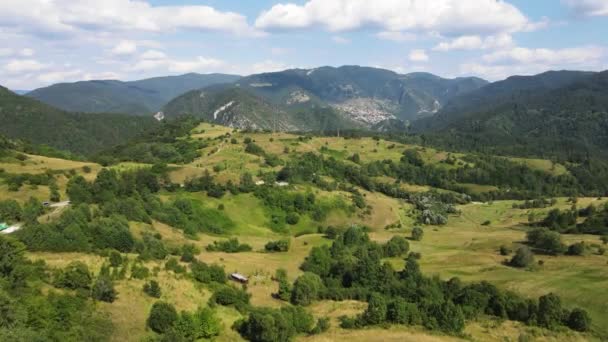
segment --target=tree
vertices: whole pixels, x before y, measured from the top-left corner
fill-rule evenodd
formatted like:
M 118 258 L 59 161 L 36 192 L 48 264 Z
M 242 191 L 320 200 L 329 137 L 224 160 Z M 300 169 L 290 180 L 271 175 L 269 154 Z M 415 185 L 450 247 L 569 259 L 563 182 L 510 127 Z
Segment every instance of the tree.
M 277 269 L 275 277 L 278 283 L 278 290 L 275 296 L 280 299 L 285 301 L 289 301 L 291 297 L 292 290 L 291 285 L 288 280 L 286 270 L 282 269 Z
M 50 195 L 50 201 L 53 202 L 58 202 L 61 200 L 61 196 L 59 192 L 59 189 L 56 183 L 57 182 L 53 182 L 49 185 Z
M 44 213 L 44 208 L 41 203 L 36 199 L 31 196 L 26 203 L 23 208 L 23 219 L 28 223 L 32 223 L 37 222 L 38 217 Z
M 71 178 L 68 183 L 66 192 L 71 202 L 75 204 L 84 203 L 88 203 L 92 202 L 92 196 L 91 192 L 90 185 L 82 176 L 77 176 Z
M 568 327 L 574 330 L 584 332 L 589 331 L 591 327 L 591 319 L 586 311 L 578 308 L 575 308 L 570 314 L 567 320 Z
M 405 254 L 409 251 L 410 246 L 407 240 L 401 236 L 393 236 L 384 246 L 384 257 L 396 257 Z
M 583 242 L 579 242 L 571 245 L 568 248 L 567 254 L 569 255 L 576 256 L 581 256 L 585 254 L 587 248 L 585 243 Z
M 412 231 L 412 237 L 411 235 L 412 240 L 417 241 L 421 241 L 423 237 L 424 233 L 423 229 L 420 227 L 414 227 Z
M 221 331 L 221 322 L 213 310 L 209 308 L 199 308 L 195 315 L 197 323 L 198 333 L 198 338 L 206 338 L 208 339 L 219 335 Z
M 368 307 L 363 314 L 363 319 L 366 325 L 374 325 L 382 323 L 386 321 L 387 315 L 387 304 L 385 298 L 381 295 L 377 293 L 373 293 L 370 297 L 368 301 Z
M 144 292 L 150 296 L 154 298 L 160 298 L 162 293 L 161 290 L 160 286 L 158 282 L 154 280 L 150 280 L 148 283 L 144 284 L 143 289 Z
M 113 281 L 111 280 L 109 276 L 105 275 L 100 275 L 97 279 L 93 285 L 92 290 L 92 296 L 94 299 L 110 303 L 114 302 L 117 297 L 117 293 L 114 287 Z
M 413 325 L 421 323 L 421 316 L 417 306 L 413 303 L 409 303 L 404 299 L 400 297 L 396 297 L 388 306 L 387 311 L 387 320 L 394 323 L 399 324 L 404 324 Z
M 166 332 L 170 330 L 175 324 L 178 318 L 178 315 L 173 305 L 165 302 L 160 301 L 153 304 L 149 316 L 147 320 L 147 326 L 154 331 L 161 334 Z
M 529 247 L 525 246 L 521 246 L 523 247 L 518 248 L 515 254 L 510 261 L 509 264 L 514 267 L 523 268 L 530 266 L 534 261 L 534 255 Z
M 323 284 L 321 278 L 317 275 L 313 273 L 304 273 L 303 275 L 297 278 L 294 284 L 291 295 L 291 302 L 296 305 L 306 306 L 310 304 L 319 297 L 320 292 L 323 288 Z
M 559 297 L 553 293 L 550 293 L 539 298 L 538 315 L 538 324 L 549 329 L 554 330 L 558 326 L 559 326 L 562 320 L 562 315 L 563 311 L 561 305 L 561 301 Z
M 294 225 L 298 223 L 300 219 L 300 218 L 298 214 L 293 212 L 291 212 L 287 214 L 286 218 L 286 222 L 291 225 Z

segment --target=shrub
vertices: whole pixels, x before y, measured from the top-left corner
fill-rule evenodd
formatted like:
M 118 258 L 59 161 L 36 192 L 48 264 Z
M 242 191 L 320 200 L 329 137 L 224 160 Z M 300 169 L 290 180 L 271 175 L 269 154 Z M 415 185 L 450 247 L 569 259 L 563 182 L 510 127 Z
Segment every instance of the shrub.
M 232 253 L 247 252 L 252 250 L 251 246 L 247 244 L 241 244 L 237 238 L 233 238 L 223 241 L 214 241 L 213 244 L 207 246 L 206 249 L 208 251 L 220 251 L 228 253 Z
M 424 233 L 423 229 L 420 227 L 414 227 L 412 231 L 412 235 L 411 236 L 412 240 L 417 241 L 421 241 L 423 237 Z
M 410 247 L 408 241 L 404 238 L 400 236 L 394 236 L 383 246 L 384 252 L 384 257 L 395 257 L 403 255 L 409 252 Z
M 534 261 L 534 255 L 530 249 L 530 248 L 526 246 L 521 246 L 523 247 L 518 248 L 515 254 L 511 260 L 510 260 L 509 264 L 514 267 L 523 268 L 530 266 Z
M 568 248 L 567 254 L 569 255 L 576 256 L 581 256 L 585 254 L 587 248 L 585 243 L 583 242 L 579 242 L 571 245 Z
M 295 225 L 299 222 L 300 218 L 298 214 L 293 212 L 291 212 L 286 215 L 286 222 L 291 225 Z
M 160 286 L 157 281 L 153 280 L 152 280 L 143 285 L 143 289 L 144 293 L 145 293 L 151 297 L 156 298 L 160 298 L 162 293 Z
M 151 309 L 149 316 L 147 320 L 147 326 L 154 331 L 161 334 L 166 332 L 170 330 L 175 324 L 178 319 L 178 315 L 173 305 L 168 303 L 159 301 L 154 304 Z
M 584 332 L 589 331 L 591 327 L 591 320 L 587 312 L 584 310 L 576 308 L 570 314 L 567 320 L 567 326 L 572 329 L 577 331 Z
M 296 305 L 306 306 L 310 304 L 315 300 L 319 299 L 319 295 L 323 288 L 323 284 L 321 278 L 317 274 L 311 273 L 306 273 L 301 276 L 297 278 L 294 284 L 291 295 L 291 302 Z
M 282 240 L 268 242 L 265 246 L 265 250 L 268 252 L 285 252 L 289 251 L 290 245 L 290 240 L 286 239 L 282 239 Z
M 92 296 L 94 299 L 110 303 L 114 302 L 117 297 L 117 293 L 115 289 L 112 281 L 109 276 L 101 275 L 97 279 L 93 285 L 92 292 Z

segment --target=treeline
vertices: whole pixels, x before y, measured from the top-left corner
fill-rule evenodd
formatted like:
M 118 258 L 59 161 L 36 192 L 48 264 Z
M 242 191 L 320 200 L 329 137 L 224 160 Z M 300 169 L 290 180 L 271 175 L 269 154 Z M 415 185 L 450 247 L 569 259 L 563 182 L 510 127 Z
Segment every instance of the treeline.
M 401 271 L 394 270 L 390 264 L 383 261 L 387 248 L 374 242 L 359 228 L 353 227 L 337 238 L 330 247 L 314 247 L 300 268 L 307 273 L 296 280 L 292 290 L 292 301 L 305 305 L 319 299 L 345 300 L 350 299 L 368 301 L 368 307 L 363 314 L 353 317 L 342 317 L 342 328 L 354 328 L 387 323 L 411 325 L 422 325 L 426 328 L 452 334 L 462 334 L 466 320 L 472 320 L 484 315 L 489 315 L 555 330 L 564 325 L 579 331 L 590 330 L 590 320 L 587 313 L 580 309 L 568 310 L 562 306 L 560 298 L 553 294 L 542 296 L 537 300 L 524 298 L 511 292 L 505 292 L 486 282 L 463 284 L 457 277 L 445 282 L 437 278 L 428 278 L 423 275 L 418 264 L 417 255 L 410 253 L 406 259 L 406 267 Z
M 197 126 L 200 121 L 191 117 L 185 117 L 175 120 L 163 121 L 160 127 L 156 127 L 146 132 L 127 143 L 99 153 L 93 159 L 97 162 L 103 165 L 109 165 L 124 161 L 131 161 L 151 164 L 164 163 L 169 163 L 186 164 L 191 162 L 201 156 L 199 150 L 207 146 L 206 141 L 196 140 L 190 137 L 190 132 Z
M 578 210 L 576 206 L 567 210 L 561 210 L 557 209 L 551 210 L 548 214 L 542 221 L 537 224 L 561 233 L 576 234 L 585 234 L 608 235 L 608 204 L 605 204 L 599 208 L 593 205 Z M 579 218 L 585 218 L 581 224 L 577 223 Z

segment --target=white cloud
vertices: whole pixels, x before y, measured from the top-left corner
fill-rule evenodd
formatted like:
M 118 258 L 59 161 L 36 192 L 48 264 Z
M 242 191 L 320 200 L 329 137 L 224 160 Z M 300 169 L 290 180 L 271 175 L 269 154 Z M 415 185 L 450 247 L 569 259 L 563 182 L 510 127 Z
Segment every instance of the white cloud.
M 32 33 L 41 36 L 72 34 L 79 31 L 103 31 L 107 30 L 116 31 L 138 31 L 165 32 L 175 30 L 221 31 L 244 35 L 256 33 L 248 24 L 245 16 L 232 12 L 222 12 L 208 6 L 154 6 L 145 1 L 137 0 L 57 0 L 53 1 L 43 0 L 1 0 L 0 5 L 0 27 L 12 28 L 22 32 Z
M 416 40 L 416 35 L 411 33 L 407 33 L 395 31 L 383 31 L 376 34 L 377 37 L 383 40 L 387 40 L 391 41 L 400 42 L 412 41 Z
M 496 64 L 505 63 L 509 64 L 518 63 L 536 64 L 559 65 L 576 65 L 583 66 L 586 64 L 591 64 L 598 61 L 604 56 L 606 52 L 604 48 L 596 47 L 584 47 L 557 49 L 549 49 L 541 48 L 533 49 L 518 47 L 510 49 L 498 51 L 482 56 L 482 59 L 486 62 Z
M 166 59 L 168 57 L 167 56 L 164 52 L 157 50 L 147 50 L 147 51 L 143 53 L 140 57 L 143 59 L 152 60 Z
M 332 39 L 335 43 L 340 44 L 349 44 L 351 41 L 348 39 L 341 36 L 333 36 Z
M 608 16 L 608 2 L 605 0 L 561 0 L 564 4 L 571 8 L 574 13 L 585 16 Z
M 178 60 L 169 58 L 167 55 L 159 51 L 148 51 L 142 55 L 141 58 L 133 67 L 129 68 L 130 71 L 144 71 L 157 70 L 166 72 L 177 73 L 202 72 L 215 72 L 226 67 L 227 64 L 223 61 L 216 59 L 199 56 L 191 60 Z
M 485 38 L 475 35 L 458 37 L 450 41 L 440 43 L 433 48 L 434 51 L 442 51 L 444 52 L 454 50 L 469 50 L 490 49 L 503 48 L 515 45 L 510 34 L 502 34 L 495 36 L 490 36 Z
M 253 74 L 271 72 L 276 72 L 285 70 L 293 68 L 293 66 L 288 65 L 284 63 L 271 60 L 266 60 L 261 62 L 253 64 L 252 68 L 247 73 Z
M 425 50 L 421 49 L 415 49 L 410 52 L 409 56 L 409 60 L 413 62 L 425 62 L 429 60 L 429 58 Z
M 512 75 L 534 75 L 548 70 L 563 69 L 590 70 L 603 70 L 605 66 L 604 61 L 608 54 L 607 48 L 593 46 L 579 47 L 559 49 L 551 49 L 539 48 L 535 49 L 519 47 L 501 50 L 486 54 L 481 57 L 481 61 L 477 61 L 463 64 L 460 67 L 461 74 L 474 75 L 478 75 L 490 80 L 496 80 L 505 78 Z
M 115 55 L 119 56 L 130 55 L 134 54 L 137 50 L 137 45 L 134 41 L 123 40 L 114 47 L 111 51 L 112 54 Z
M 45 84 L 51 84 L 61 82 L 65 82 L 78 80 L 82 80 L 83 72 L 80 70 L 66 70 L 64 71 L 53 71 L 40 74 L 37 78 L 39 81 Z
M 516 7 L 505 1 L 489 0 L 438 0 L 428 1 L 406 0 L 378 0 L 374 1 L 362 0 L 309 0 L 303 5 L 289 4 L 278 4 L 260 14 L 255 23 L 256 28 L 271 30 L 298 29 L 321 26 L 333 32 L 352 30 L 367 27 L 377 27 L 385 31 L 393 32 L 412 31 L 438 32 L 443 35 L 485 34 L 489 35 L 507 32 L 515 32 L 527 29 L 530 22 Z
M 17 74 L 30 72 L 34 72 L 42 70 L 49 66 L 41 63 L 36 60 L 30 59 L 15 60 L 17 59 L 8 62 L 4 67 L 5 71 L 10 74 Z

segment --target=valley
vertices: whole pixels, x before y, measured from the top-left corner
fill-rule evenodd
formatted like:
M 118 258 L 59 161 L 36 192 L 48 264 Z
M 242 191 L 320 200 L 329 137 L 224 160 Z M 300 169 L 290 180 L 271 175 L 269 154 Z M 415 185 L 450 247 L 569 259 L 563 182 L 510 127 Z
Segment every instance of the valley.
M 419 268 L 426 277 L 438 277 L 445 281 L 457 276 L 463 284 L 484 281 L 528 299 L 554 293 L 560 296 L 564 308 L 584 308 L 591 318 L 590 331 L 581 333 L 566 328 L 548 329 L 507 320 L 483 313 L 467 320 L 462 332 L 448 333 L 419 325 L 386 324 L 355 329 L 343 327 L 342 316 L 354 316 L 366 312 L 366 300 L 316 299 L 304 309 L 316 318 L 329 318 L 329 329 L 314 335 L 297 334 L 296 341 L 367 340 L 380 337 L 387 341 L 452 341 L 461 340 L 498 341 L 528 338 L 540 341 L 595 341 L 606 337 L 608 298 L 605 294 L 608 257 L 598 252 L 603 244 L 597 234 L 561 234 L 564 245 L 585 241 L 589 251 L 582 256 L 536 254 L 537 263 L 527 268 L 515 268 L 504 263 L 519 246 L 524 246 L 531 222 L 541 220 L 553 209 L 569 210 L 573 203 L 566 185 L 577 180 L 572 174 L 573 165 L 538 159 L 491 157 L 503 160 L 513 179 L 516 171 L 542 178 L 536 191 L 500 177 L 500 171 L 482 166 L 482 158 L 468 153 L 457 153 L 373 137 L 339 137 L 245 131 L 201 122 L 171 144 L 200 143 L 196 156 L 181 163 L 150 164 L 123 156 L 105 167 L 99 164 L 8 152 L 0 159 L 1 201 L 15 200 L 26 208 L 30 198 L 47 202 L 55 186 L 61 201 L 70 198 L 73 205 L 58 212 L 46 212 L 9 237 L 23 241 L 27 245 L 26 259 L 43 261 L 51 275 L 75 262 L 84 263 L 93 276 L 108 271 L 116 294 L 111 303 L 101 300 L 93 304 L 94 310 L 107 316 L 111 325 L 110 341 L 134 341 L 161 336 L 147 328 L 150 310 L 157 300 L 141 290 L 151 280 L 157 281 L 162 291 L 159 301 L 170 303 L 178 311 L 194 312 L 200 307 L 210 307 L 218 321 L 217 341 L 236 341 L 244 338 L 231 326 L 257 307 L 286 308 L 292 305 L 277 298 L 276 269 L 284 269 L 291 284 L 305 274 L 301 266 L 316 247 L 330 246 L 350 227 L 363 227 L 373 243 L 384 244 L 396 235 L 407 239 L 411 253 L 419 253 Z M 87 206 L 95 218 L 88 225 L 103 225 L 104 220 L 122 215 L 135 247 L 121 248 L 121 262 L 111 267 L 107 258 L 111 250 L 88 238 L 91 248 L 61 243 L 65 236 L 39 241 L 53 222 L 65 221 Z M 245 290 L 250 296 L 250 309 L 234 305 L 220 305 L 210 300 L 219 289 L 241 285 L 199 281 L 192 262 L 181 254 L 186 245 L 199 263 L 221 266 L 226 274 L 237 272 L 250 278 Z M 447 222 L 440 225 L 424 224 L 424 212 L 417 207 L 416 193 L 422 199 L 440 195 L 454 207 L 444 214 Z M 210 244 L 236 238 L 251 249 L 237 253 L 207 250 Z M 593 191 L 580 186 L 575 207 L 603 207 L 608 199 L 587 195 Z M 522 209 L 514 207 L 535 196 L 556 199 L 547 207 Z M 15 191 L 12 174 L 49 175 L 49 181 L 38 184 L 30 176 Z M 118 195 L 130 174 L 147 182 L 134 184 L 136 196 Z M 381 259 L 397 272 L 406 266 L 406 254 Z M 61 289 L 54 281 L 43 281 L 39 286 L 46 291 L 78 294 L 80 290 Z M 94 198 L 86 199 L 75 187 L 78 176 L 89 183 Z M 422 167 L 452 180 L 442 184 L 415 172 Z M 288 241 L 288 251 L 268 252 L 269 241 Z M 186 205 L 197 215 L 181 217 L 168 208 Z M 390 162 L 409 167 L 398 171 L 380 170 Z M 420 241 L 411 238 L 415 226 L 423 226 L 424 235 Z M 479 173 L 487 172 L 491 178 L 466 176 L 462 172 L 469 169 Z M 287 209 L 292 201 L 304 201 L 296 212 Z M 133 272 L 142 266 L 150 271 L 142 278 Z M 501 247 L 507 247 L 510 255 L 500 255 Z M 558 177 L 574 177 L 562 184 Z M 522 195 L 522 200 L 500 199 Z M 306 197 L 315 206 L 306 208 Z M 118 191 L 111 198 L 103 192 Z M 304 166 L 318 170 L 312 174 Z M 463 198 L 455 189 L 467 194 Z

